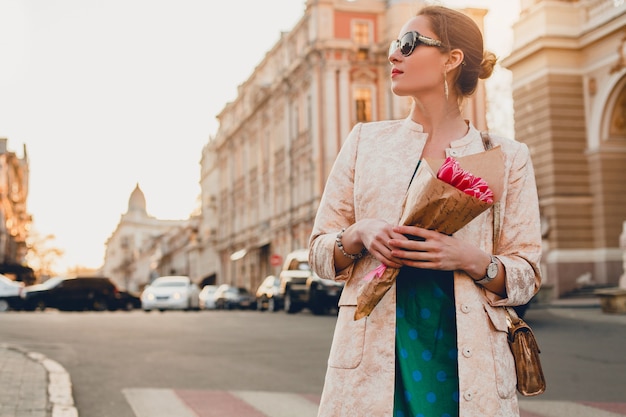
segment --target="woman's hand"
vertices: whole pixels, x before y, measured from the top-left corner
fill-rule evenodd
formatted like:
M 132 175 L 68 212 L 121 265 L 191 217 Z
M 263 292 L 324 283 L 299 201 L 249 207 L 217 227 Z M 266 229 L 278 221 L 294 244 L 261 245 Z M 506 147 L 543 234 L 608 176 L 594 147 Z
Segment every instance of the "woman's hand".
M 403 265 L 402 260 L 392 255 L 392 248 L 388 243 L 393 240 L 406 239 L 403 235 L 394 231 L 392 225 L 381 219 L 362 219 L 350 227 L 354 228 L 360 240 L 371 255 L 389 267 L 395 268 L 399 268 Z
M 464 270 L 473 280 L 478 281 L 484 277 L 487 267 L 491 260 L 490 255 L 473 245 L 453 237 L 438 232 L 411 226 L 397 226 L 393 228 L 393 232 L 402 235 L 401 239 L 391 239 L 388 244 L 392 249 L 391 254 L 394 259 L 399 259 L 402 265 L 418 268 L 449 271 Z M 506 298 L 505 277 L 505 271 L 501 263 L 498 263 L 498 272 L 495 279 L 489 283 L 484 285 L 487 289 Z
M 399 259 L 403 265 L 424 269 L 445 270 L 449 271 L 458 270 L 473 270 L 476 260 L 483 260 L 489 257 L 483 251 L 456 238 L 434 231 L 412 226 L 395 226 L 392 231 L 403 236 L 398 239 L 392 239 L 387 243 L 392 250 L 391 254 L 395 259 Z

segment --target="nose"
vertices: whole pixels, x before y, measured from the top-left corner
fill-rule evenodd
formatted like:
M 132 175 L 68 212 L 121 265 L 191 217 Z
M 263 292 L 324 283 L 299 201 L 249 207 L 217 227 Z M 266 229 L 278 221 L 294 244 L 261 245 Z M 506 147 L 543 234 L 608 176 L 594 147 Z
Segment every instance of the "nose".
M 390 63 L 390 65 L 394 65 L 399 59 L 398 60 L 397 54 L 398 50 L 396 48 L 396 51 L 395 51 L 388 56 L 388 59 Z

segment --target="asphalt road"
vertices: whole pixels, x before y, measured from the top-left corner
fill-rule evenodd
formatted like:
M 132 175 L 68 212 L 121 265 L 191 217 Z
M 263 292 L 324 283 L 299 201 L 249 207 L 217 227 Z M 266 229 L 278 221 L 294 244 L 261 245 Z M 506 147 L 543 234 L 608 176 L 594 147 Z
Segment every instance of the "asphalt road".
M 317 395 L 321 392 L 335 320 L 335 316 L 315 316 L 305 313 L 295 315 L 250 311 L 154 312 L 91 312 L 69 313 L 50 310 L 45 312 L 16 312 L 0 314 L 0 333 L 3 342 L 41 353 L 60 363 L 71 374 L 76 404 L 81 416 L 98 417 L 136 417 L 122 392 L 130 389 L 225 390 L 277 392 Z M 596 309 L 530 309 L 526 318 L 534 329 L 542 351 L 541 355 L 549 389 L 537 399 L 562 401 L 626 402 L 626 356 L 623 351 L 626 340 L 626 319 L 607 317 Z
M 334 316 L 292 315 L 251 311 L 154 312 L 83 312 L 71 313 L 49 310 L 31 313 L 19 312 L 0 315 L 0 326 L 3 342 L 21 346 L 29 350 L 39 352 L 61 364 L 71 376 L 76 404 L 81 416 L 100 417 L 135 417 L 122 393 L 122 389 L 142 387 L 156 388 L 269 391 L 320 394 L 335 321 Z

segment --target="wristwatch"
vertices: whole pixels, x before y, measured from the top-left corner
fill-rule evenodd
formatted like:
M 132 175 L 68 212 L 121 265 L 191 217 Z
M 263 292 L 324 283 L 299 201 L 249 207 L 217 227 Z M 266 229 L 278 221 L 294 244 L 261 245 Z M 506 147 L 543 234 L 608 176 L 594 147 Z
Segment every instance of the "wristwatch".
M 491 261 L 487 268 L 486 273 L 486 275 L 481 279 L 475 282 L 478 284 L 482 284 L 481 285 L 487 284 L 495 279 L 497 275 L 498 271 L 498 260 L 495 256 L 491 255 Z

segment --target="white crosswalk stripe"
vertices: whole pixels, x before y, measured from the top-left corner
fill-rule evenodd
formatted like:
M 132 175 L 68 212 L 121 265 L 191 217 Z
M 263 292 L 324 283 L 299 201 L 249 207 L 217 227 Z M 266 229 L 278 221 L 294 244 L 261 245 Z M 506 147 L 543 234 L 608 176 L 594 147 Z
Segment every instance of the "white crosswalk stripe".
M 124 389 L 123 392 L 132 409 L 136 417 L 197 417 L 197 415 L 185 405 L 173 391 L 168 389 L 134 389 Z
M 316 417 L 317 413 L 319 396 L 310 396 L 292 393 L 254 391 L 184 390 L 137 388 L 130 388 L 122 390 L 136 417 L 294 417 Z M 626 417 L 626 404 L 596 404 L 521 398 L 519 402 L 522 417 L 526 413 L 530 413 L 534 416 L 553 417 Z M 605 411 L 612 408 L 613 412 Z

